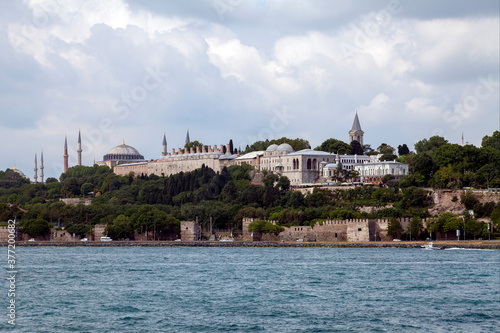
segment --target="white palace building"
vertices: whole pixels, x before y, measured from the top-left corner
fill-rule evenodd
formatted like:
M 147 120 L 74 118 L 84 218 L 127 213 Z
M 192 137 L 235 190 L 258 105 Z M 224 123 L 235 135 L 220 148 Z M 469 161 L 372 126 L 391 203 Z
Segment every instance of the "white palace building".
M 260 171 L 266 170 L 269 172 L 288 177 L 291 185 L 311 184 L 330 181 L 336 170 L 340 168 L 349 171 L 357 171 L 363 182 L 379 182 L 386 173 L 401 176 L 408 173 L 408 165 L 396 162 L 378 162 L 378 156 L 356 155 L 342 155 L 309 149 L 296 151 L 287 143 L 270 145 L 265 151 L 254 151 L 243 155 L 231 154 L 229 145 L 199 147 L 188 150 L 183 148 L 173 149 L 171 153 L 167 153 L 167 142 L 164 134 L 162 149 L 162 156 L 156 159 L 147 160 L 133 147 L 123 144 L 113 148 L 98 164 L 107 165 L 114 168 L 114 172 L 118 175 L 150 175 L 167 176 L 181 172 L 188 172 L 200 168 L 204 165 L 219 173 L 225 166 L 247 164 Z M 363 133 L 356 113 L 352 128 L 349 132 L 350 143 L 355 140 L 363 145 Z M 186 143 L 189 143 L 189 133 L 186 137 Z

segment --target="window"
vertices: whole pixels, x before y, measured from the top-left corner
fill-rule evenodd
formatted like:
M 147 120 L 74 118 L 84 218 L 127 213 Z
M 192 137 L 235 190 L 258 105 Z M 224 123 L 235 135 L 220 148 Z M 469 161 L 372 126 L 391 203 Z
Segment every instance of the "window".
M 362 231 L 362 228 L 358 228 L 358 231 Z

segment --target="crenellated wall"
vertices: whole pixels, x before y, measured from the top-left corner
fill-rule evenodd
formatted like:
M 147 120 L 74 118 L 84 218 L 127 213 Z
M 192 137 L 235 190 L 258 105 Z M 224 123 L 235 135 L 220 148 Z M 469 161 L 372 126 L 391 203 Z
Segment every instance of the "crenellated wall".
M 302 239 L 303 241 L 314 240 L 318 242 L 359 242 L 382 241 L 391 241 L 393 237 L 387 236 L 389 219 L 359 219 L 337 220 L 328 220 L 321 222 L 317 222 L 313 227 L 309 226 L 295 226 L 287 227 L 278 236 L 265 234 L 261 235 L 254 235 L 252 240 L 252 233 L 248 232 L 248 225 L 256 219 L 249 218 L 245 218 L 242 223 L 243 231 L 243 241 L 255 241 L 259 240 L 272 241 L 296 241 Z M 399 219 L 404 230 L 408 229 L 410 219 Z M 277 221 L 269 221 L 275 225 Z

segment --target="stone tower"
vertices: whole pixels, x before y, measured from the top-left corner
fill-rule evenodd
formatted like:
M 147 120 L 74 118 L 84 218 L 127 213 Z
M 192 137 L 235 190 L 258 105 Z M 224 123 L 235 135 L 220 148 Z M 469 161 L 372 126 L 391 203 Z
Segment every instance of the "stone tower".
M 363 145 L 363 137 L 364 133 L 361 128 L 357 113 L 357 110 L 355 116 L 353 123 L 352 128 L 349 132 L 349 143 L 350 143 L 355 140 L 359 142 L 362 147 Z
M 167 142 L 165 132 L 164 134 L 162 146 L 162 156 L 166 156 L 167 154 Z
M 78 165 L 82 165 L 81 152 L 82 154 L 81 141 L 81 134 L 79 129 L 78 142 L 77 150 L 78 158 Z
M 37 183 L 37 177 L 38 179 L 37 172 L 38 168 L 37 167 L 37 155 L 35 152 L 34 168 L 34 183 Z
M 65 135 L 64 153 L 63 157 L 64 161 L 64 173 L 66 173 L 68 169 L 68 157 L 69 157 L 68 153 L 67 140 L 67 136 Z
M 44 168 L 43 153 L 43 149 L 41 152 L 41 160 L 40 171 L 40 175 L 41 183 L 44 183 L 44 171 L 43 173 Z

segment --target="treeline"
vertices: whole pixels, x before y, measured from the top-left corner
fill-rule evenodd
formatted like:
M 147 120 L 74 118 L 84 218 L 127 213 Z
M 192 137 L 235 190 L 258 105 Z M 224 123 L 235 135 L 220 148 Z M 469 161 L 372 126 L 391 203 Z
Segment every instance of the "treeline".
M 96 224 L 107 224 L 109 235 L 115 238 L 133 238 L 134 232 L 153 231 L 159 239 L 171 239 L 177 237 L 181 220 L 198 220 L 206 229 L 212 220 L 215 229 L 241 229 L 241 218 L 246 217 L 275 220 L 282 226 L 314 224 L 317 220 L 332 219 L 376 218 L 423 218 L 430 217 L 428 209 L 432 201 L 423 185 L 440 184 L 448 187 L 479 186 L 486 181 L 490 187 L 498 186 L 499 156 L 499 133 L 495 132 L 492 137 L 485 137 L 482 148 L 453 145 L 436 136 L 416 144 L 417 152 L 399 156 L 410 164 L 410 175 L 397 183 L 387 179 L 388 188 L 358 187 L 350 190 L 318 191 L 305 195 L 298 191 L 289 191 L 290 183 L 286 177 L 263 173 L 263 182 L 260 186 L 252 182 L 250 176 L 251 167 L 247 165 L 224 168 L 219 174 L 204 166 L 192 172 L 180 173 L 168 177 L 148 176 L 117 176 L 106 166 L 74 166 L 61 176 L 59 181 L 50 177 L 45 184 L 33 184 L 13 170 L 0 172 L 0 223 L 15 217 L 20 220 L 23 231 L 33 236 L 44 235 L 51 226 L 64 226 L 68 232 L 83 235 Z M 475 212 L 475 218 L 490 217 L 497 226 L 500 221 L 500 206 L 493 203 L 480 204 L 469 196 L 456 199 Z M 66 205 L 58 199 L 69 197 L 92 198 L 92 205 Z M 363 206 L 381 207 L 375 212 L 360 212 Z M 452 170 L 457 177 L 441 179 L 446 170 Z M 481 230 L 486 230 L 483 223 Z
M 479 148 L 472 145 L 464 145 L 452 144 L 442 137 L 436 136 L 419 141 L 415 145 L 416 153 L 400 156 L 399 161 L 409 163 L 410 174 L 397 184 L 402 187 L 415 186 L 427 186 L 437 188 L 461 188 L 465 187 L 484 188 L 500 188 L 500 132 L 496 131 L 490 136 L 485 136 Z

